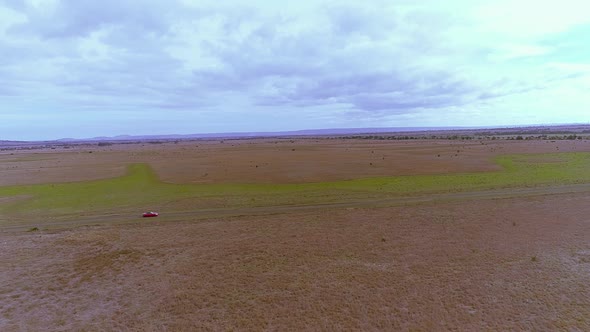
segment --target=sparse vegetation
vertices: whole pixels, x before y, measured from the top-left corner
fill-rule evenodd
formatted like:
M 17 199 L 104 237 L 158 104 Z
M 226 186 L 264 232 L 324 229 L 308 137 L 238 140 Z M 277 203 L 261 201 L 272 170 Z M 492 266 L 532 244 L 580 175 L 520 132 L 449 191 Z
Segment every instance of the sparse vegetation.
M 511 331 L 533 326 L 539 330 L 589 330 L 588 307 L 577 302 L 588 298 L 586 253 L 578 249 L 587 247 L 586 224 L 581 216 L 590 214 L 587 197 L 558 195 L 532 199 L 486 200 L 388 208 L 348 210 L 339 209 L 211 219 L 201 223 L 187 218 L 185 222 L 76 228 L 42 236 L 36 233 L 15 235 L 0 232 L 2 275 L 8 282 L 0 283 L 0 325 L 6 330 L 172 330 L 264 330 L 271 326 L 279 330 L 307 331 L 319 328 L 347 330 L 479 330 L 483 324 L 495 330 Z M 536 227 L 537 232 L 515 232 L 510 228 L 501 228 L 497 221 L 513 217 L 514 213 L 521 214 Z M 539 250 L 551 256 L 551 264 L 540 264 Z M 446 223 L 432 223 L 433 218 Z

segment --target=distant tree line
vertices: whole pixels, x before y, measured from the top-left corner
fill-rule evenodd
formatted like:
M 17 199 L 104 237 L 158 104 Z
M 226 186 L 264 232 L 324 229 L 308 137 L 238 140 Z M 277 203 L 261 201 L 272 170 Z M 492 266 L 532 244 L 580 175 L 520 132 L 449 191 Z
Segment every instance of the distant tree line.
M 562 135 L 538 135 L 524 134 L 502 135 L 489 135 L 475 134 L 473 135 L 361 135 L 341 136 L 329 137 L 332 139 L 344 139 L 367 140 L 424 140 L 428 139 L 433 140 L 471 140 L 475 139 L 498 140 L 578 140 L 587 139 L 589 136 L 581 136 L 576 134 Z

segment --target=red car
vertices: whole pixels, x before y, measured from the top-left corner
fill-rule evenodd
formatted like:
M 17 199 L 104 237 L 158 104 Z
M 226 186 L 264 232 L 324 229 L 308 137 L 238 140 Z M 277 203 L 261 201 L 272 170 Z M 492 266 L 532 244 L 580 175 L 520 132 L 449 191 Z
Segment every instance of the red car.
M 142 217 L 157 217 L 159 214 L 156 212 L 147 212 L 143 213 Z

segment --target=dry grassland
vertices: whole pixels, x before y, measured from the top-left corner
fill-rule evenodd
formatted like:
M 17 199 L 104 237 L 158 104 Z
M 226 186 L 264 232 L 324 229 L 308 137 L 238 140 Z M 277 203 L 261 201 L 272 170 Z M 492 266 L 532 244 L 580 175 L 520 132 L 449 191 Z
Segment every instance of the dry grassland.
M 160 219 L 121 225 L 80 226 L 68 225 L 65 229 L 30 232 L 0 231 L 0 331 L 110 330 L 151 331 L 170 330 L 464 330 L 590 330 L 590 203 L 590 192 L 551 194 L 550 187 L 545 195 L 491 199 L 476 198 L 463 201 L 434 201 L 386 207 L 320 207 L 306 211 L 268 211 L 264 214 L 197 219 L 188 215 L 181 221 L 168 222 Z M 0 155 L 1 185 L 86 180 L 123 174 L 126 163 L 149 162 L 163 180 L 174 182 L 255 182 L 323 181 L 372 176 L 490 171 L 498 167 L 489 161 L 498 154 L 535 152 L 590 151 L 589 142 L 439 142 L 291 141 L 262 140 L 159 145 L 94 147 L 91 154 L 85 149 Z

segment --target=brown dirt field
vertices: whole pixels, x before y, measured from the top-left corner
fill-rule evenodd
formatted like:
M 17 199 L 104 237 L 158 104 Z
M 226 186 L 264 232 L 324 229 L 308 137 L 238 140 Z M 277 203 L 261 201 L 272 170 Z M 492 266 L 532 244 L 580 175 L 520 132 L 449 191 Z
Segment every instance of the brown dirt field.
M 34 330 L 369 330 L 590 330 L 590 246 L 588 242 L 590 231 L 590 193 L 578 193 L 524 198 L 494 199 L 447 203 L 433 203 L 387 208 L 357 209 L 345 208 L 254 217 L 250 216 L 170 223 L 154 222 L 133 225 L 88 227 L 52 232 L 24 233 L 0 233 L 0 330 L 5 331 Z
M 104 147 L 92 146 L 80 146 L 65 150 L 19 151 L 0 154 L 0 186 L 24 184 L 70 182 L 106 178 L 123 175 L 127 164 L 145 162 L 152 165 L 163 181 L 179 183 L 292 183 L 330 181 L 379 176 L 461 173 L 498 170 L 491 160 L 496 155 L 516 153 L 543 153 L 581 151 L 590 151 L 590 141 L 440 141 L 435 140 L 399 141 L 383 141 L 324 139 L 317 140 L 307 139 L 289 140 L 257 139 L 253 140 L 205 141 L 158 144 L 129 144 Z
M 576 185 L 411 197 L 335 203 L 322 206 L 252 208 L 240 210 L 213 209 L 197 216 L 181 211 L 154 220 L 126 223 L 121 215 L 55 221 L 66 229 L 25 232 L 7 228 L 0 230 L 0 331 L 127 330 L 131 331 L 192 330 L 454 330 L 466 331 L 489 330 L 590 330 L 590 189 L 585 185 Z M 590 151 L 590 141 L 438 141 L 294 140 L 264 139 L 216 141 L 77 147 L 66 149 L 3 152 L 0 156 L 0 185 L 78 181 L 123 175 L 127 163 L 149 162 L 164 181 L 175 182 L 296 182 L 325 181 L 374 176 L 473 172 L 497 169 L 490 159 L 499 154 Z M 539 162 L 558 162 L 554 157 L 535 156 Z M 87 222 L 101 226 L 79 226 Z

